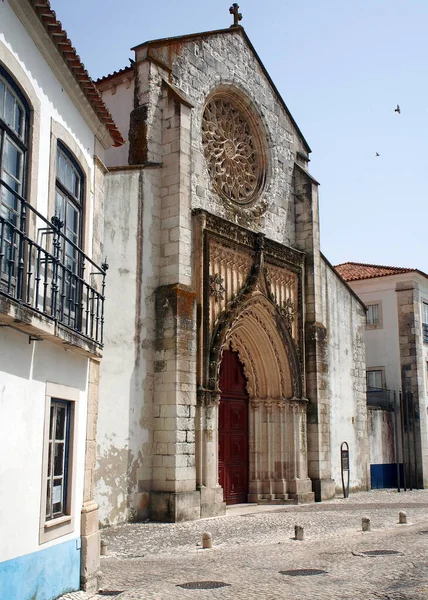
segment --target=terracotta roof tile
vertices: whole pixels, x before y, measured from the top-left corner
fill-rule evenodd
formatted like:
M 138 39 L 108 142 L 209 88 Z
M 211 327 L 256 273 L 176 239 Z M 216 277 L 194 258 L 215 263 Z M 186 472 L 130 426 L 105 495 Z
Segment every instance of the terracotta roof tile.
M 101 77 L 96 80 L 95 83 L 97 85 L 106 81 L 109 79 L 114 77 L 118 75 L 123 75 L 127 73 L 133 72 L 133 68 L 132 66 L 128 66 Z
M 368 264 L 351 262 L 346 262 L 334 267 L 345 281 L 354 281 L 359 280 L 399 274 L 409 272 L 418 272 L 425 276 L 426 274 L 416 269 L 399 267 Z
M 84 66 L 61 24 L 56 18 L 56 14 L 51 8 L 49 0 L 27 0 L 33 9 L 49 36 L 58 50 L 69 70 L 77 82 L 88 101 L 101 123 L 103 123 L 109 132 L 113 140 L 115 146 L 119 146 L 125 143 L 125 142 L 110 113 L 104 103 L 95 85 Z

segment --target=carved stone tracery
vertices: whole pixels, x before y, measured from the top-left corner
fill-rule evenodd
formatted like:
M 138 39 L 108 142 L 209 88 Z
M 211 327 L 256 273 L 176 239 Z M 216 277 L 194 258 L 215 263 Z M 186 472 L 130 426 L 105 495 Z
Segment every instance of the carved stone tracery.
M 224 280 L 218 273 L 213 274 L 215 275 L 210 275 L 210 295 L 214 297 L 216 301 L 223 298 L 225 293 Z
M 260 137 L 251 122 L 244 108 L 233 97 L 229 97 L 217 95 L 209 100 L 204 111 L 202 123 L 202 139 L 205 156 L 214 187 L 220 195 L 239 204 L 246 204 L 252 201 L 260 190 L 264 177 L 264 166 L 261 157 L 261 150 Z

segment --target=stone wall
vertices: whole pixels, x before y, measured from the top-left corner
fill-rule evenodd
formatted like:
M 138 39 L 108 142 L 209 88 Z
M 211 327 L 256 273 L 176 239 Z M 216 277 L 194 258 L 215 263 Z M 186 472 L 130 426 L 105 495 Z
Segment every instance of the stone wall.
M 395 463 L 395 448 L 394 425 L 394 411 L 377 408 L 368 409 L 368 426 L 370 450 L 370 463 L 376 465 L 390 464 Z
M 118 169 L 109 173 L 106 180 L 105 229 L 105 252 L 108 257 L 109 267 L 106 293 L 104 358 L 101 365 L 100 408 L 97 442 L 96 499 L 99 505 L 100 520 L 105 525 L 118 523 L 126 520 L 143 519 L 148 517 L 148 493 L 151 488 L 152 472 L 152 408 L 153 396 L 155 319 L 154 290 L 158 284 L 159 246 L 160 240 L 159 209 L 153 202 L 159 194 L 159 168 Z
M 367 414 L 364 331 L 365 327 L 365 310 L 358 298 L 340 279 L 327 262 L 323 260 L 323 290 L 322 299 L 324 316 L 327 332 L 327 349 L 329 377 L 327 383 L 330 402 L 329 435 L 323 441 L 324 447 L 330 454 L 332 476 L 335 481 L 337 490 L 341 491 L 341 475 L 340 452 L 341 443 L 345 441 L 349 444 L 350 466 L 350 488 L 354 490 L 365 490 L 370 488 L 369 450 Z

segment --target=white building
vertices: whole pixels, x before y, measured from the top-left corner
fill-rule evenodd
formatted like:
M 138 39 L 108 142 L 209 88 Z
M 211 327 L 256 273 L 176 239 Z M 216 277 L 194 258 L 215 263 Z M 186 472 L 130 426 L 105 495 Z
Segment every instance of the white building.
M 318 185 L 308 171 L 310 149 L 243 28 L 236 24 L 226 29 L 148 42 L 135 47 L 135 64 L 100 80 L 98 86 L 113 116 L 128 138 L 125 146 L 107 152 L 106 203 L 106 247 L 110 260 L 109 282 L 119 293 L 106 299 L 106 344 L 101 374 L 96 495 L 102 523 L 113 524 L 129 519 L 150 518 L 173 521 L 222 514 L 228 502 L 303 502 L 330 498 L 341 488 L 340 447 L 342 441 L 350 443 L 351 489 L 369 488 L 363 329 L 365 315 L 362 303 L 319 252 Z
M 416 269 L 404 268 L 348 262 L 337 266 L 337 270 L 368 307 L 365 333 L 369 414 L 370 449 L 372 485 L 378 487 L 392 487 L 397 484 L 396 462 L 406 465 L 406 484 L 420 488 L 428 486 L 428 432 L 427 428 L 428 390 L 428 274 Z M 399 391 L 403 392 L 401 418 L 395 419 L 392 409 L 394 389 L 396 393 L 396 408 L 399 408 Z M 401 487 L 404 482 L 401 474 Z
M 47 0 L 5 0 L 0 3 L 0 465 L 0 599 L 5 600 L 48 600 L 75 589 L 96 587 L 99 561 L 98 513 L 93 494 L 93 472 L 95 461 L 95 436 L 98 406 L 98 377 L 103 341 L 104 280 L 106 267 L 103 263 L 103 203 L 104 153 L 108 147 L 122 143 L 121 136 Z

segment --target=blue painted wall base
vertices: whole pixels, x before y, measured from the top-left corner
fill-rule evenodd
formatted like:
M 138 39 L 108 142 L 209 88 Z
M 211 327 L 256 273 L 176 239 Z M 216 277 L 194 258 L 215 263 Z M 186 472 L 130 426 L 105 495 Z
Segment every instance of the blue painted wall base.
M 81 541 L 75 539 L 39 551 L 0 563 L 0 600 L 53 600 L 65 593 L 78 590 L 80 586 L 80 550 L 76 541 Z
M 393 488 L 397 488 L 397 466 L 394 462 L 393 464 L 374 464 L 370 465 L 371 477 L 371 488 L 374 489 Z M 400 476 L 401 488 L 403 485 L 403 464 L 400 464 Z

